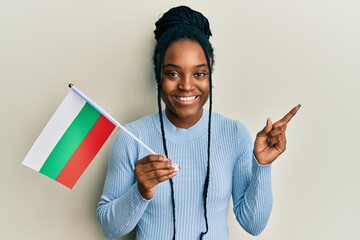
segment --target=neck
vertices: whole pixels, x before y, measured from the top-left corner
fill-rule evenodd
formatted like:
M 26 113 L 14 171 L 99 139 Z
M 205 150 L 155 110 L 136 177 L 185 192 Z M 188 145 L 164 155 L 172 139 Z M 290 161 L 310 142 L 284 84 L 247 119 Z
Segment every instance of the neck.
M 202 116 L 203 112 L 203 109 L 202 109 L 200 114 L 196 116 L 193 116 L 184 118 L 180 118 L 175 114 L 173 112 L 166 108 L 165 111 L 166 115 L 169 120 L 175 127 L 180 128 L 187 129 L 193 126 L 199 121 Z

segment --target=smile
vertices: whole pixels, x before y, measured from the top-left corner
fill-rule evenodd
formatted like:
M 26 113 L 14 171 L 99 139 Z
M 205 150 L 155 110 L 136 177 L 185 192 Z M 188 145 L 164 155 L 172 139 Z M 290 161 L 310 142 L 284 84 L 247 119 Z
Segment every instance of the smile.
M 197 100 L 198 102 L 199 96 L 190 96 L 186 97 L 174 96 L 175 101 L 180 104 L 183 105 L 190 105 L 196 102 Z
M 177 100 L 187 102 L 195 100 L 197 97 L 198 96 L 192 96 L 190 97 L 175 97 Z

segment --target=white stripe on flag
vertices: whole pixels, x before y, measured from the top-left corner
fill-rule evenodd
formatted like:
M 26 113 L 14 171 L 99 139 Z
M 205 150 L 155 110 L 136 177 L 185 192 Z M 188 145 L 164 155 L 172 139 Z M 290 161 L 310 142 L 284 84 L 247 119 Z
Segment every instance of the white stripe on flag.
M 49 155 L 60 139 L 86 103 L 87 102 L 77 94 L 72 91 L 70 91 L 67 95 L 47 124 L 33 145 L 22 163 L 22 164 L 27 166 L 37 171 L 39 171 L 43 165 Z

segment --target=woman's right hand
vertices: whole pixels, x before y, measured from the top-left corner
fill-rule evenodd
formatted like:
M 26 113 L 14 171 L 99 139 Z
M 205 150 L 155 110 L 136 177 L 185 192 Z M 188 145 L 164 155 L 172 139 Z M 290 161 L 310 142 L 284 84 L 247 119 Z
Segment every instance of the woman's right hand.
M 170 160 L 163 155 L 149 155 L 141 159 L 136 162 L 136 166 L 134 172 L 137 179 L 137 183 L 139 191 L 144 198 L 148 200 L 152 198 L 155 194 L 155 189 L 157 184 L 164 181 L 168 180 L 174 177 L 179 169 L 179 167 Z

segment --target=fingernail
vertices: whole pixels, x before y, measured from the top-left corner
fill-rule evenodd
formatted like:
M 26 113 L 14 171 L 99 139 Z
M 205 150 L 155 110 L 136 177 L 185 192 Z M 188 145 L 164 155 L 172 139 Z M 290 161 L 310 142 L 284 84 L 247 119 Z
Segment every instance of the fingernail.
M 300 108 L 301 106 L 301 104 L 299 104 L 295 107 Z
M 175 164 L 172 164 L 172 167 L 175 172 L 178 172 L 180 169 L 179 165 Z
M 270 122 L 271 121 L 271 117 L 268 117 L 267 120 L 267 122 Z

